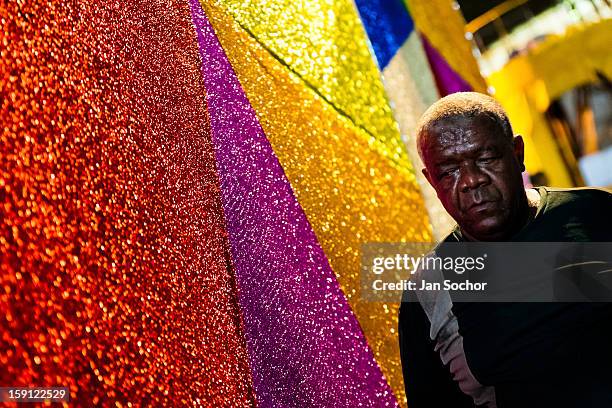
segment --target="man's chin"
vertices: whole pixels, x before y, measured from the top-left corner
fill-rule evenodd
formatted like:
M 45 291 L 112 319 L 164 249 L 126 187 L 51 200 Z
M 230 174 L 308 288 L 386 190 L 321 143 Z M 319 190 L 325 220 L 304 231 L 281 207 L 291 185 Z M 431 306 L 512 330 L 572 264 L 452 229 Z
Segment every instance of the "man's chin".
M 497 217 L 488 217 L 486 218 L 469 224 L 468 228 L 461 228 L 466 232 L 474 239 L 485 241 L 492 240 L 498 240 L 506 237 L 508 229 L 504 228 L 504 223 Z

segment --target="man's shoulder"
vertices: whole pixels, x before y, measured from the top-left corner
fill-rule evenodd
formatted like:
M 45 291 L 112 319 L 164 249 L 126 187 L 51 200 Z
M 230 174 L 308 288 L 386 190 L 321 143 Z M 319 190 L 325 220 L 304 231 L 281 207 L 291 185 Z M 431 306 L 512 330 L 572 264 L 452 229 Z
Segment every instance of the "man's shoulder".
M 612 238 L 610 234 L 612 230 L 612 193 L 604 189 L 591 187 L 581 188 L 562 188 L 540 187 L 538 189 L 543 199 L 543 206 L 536 216 L 536 220 L 523 233 L 522 240 L 543 241 L 608 241 Z
M 582 206 L 606 204 L 608 205 L 612 203 L 612 191 L 604 188 L 591 187 L 569 188 L 543 187 L 539 187 L 540 192 L 542 195 L 542 189 L 546 192 L 548 209 L 565 205 L 577 205 Z

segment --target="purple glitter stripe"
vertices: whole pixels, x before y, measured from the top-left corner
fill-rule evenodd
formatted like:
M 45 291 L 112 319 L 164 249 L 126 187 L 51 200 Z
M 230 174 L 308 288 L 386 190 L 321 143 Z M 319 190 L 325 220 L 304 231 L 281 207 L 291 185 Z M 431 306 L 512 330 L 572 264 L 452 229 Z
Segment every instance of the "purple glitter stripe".
M 453 93 L 473 90 L 471 86 L 457 73 L 450 67 L 446 61 L 430 43 L 426 37 L 421 34 L 422 43 L 433 73 L 439 92 L 442 97 Z
M 227 58 L 197 0 L 190 0 L 193 20 L 196 27 L 203 65 L 203 72 L 227 225 L 239 288 L 239 298 L 244 320 L 249 355 L 257 398 L 262 407 L 365 407 L 399 406 L 377 363 L 358 323 L 339 286 L 328 262 L 252 109 Z

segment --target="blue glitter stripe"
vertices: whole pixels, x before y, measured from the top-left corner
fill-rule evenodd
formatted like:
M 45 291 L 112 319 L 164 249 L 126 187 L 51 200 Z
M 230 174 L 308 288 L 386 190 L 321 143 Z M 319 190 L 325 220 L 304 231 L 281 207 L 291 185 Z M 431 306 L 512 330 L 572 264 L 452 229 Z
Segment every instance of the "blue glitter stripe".
M 354 0 L 375 53 L 380 69 L 384 69 L 414 29 L 414 24 L 403 0 Z

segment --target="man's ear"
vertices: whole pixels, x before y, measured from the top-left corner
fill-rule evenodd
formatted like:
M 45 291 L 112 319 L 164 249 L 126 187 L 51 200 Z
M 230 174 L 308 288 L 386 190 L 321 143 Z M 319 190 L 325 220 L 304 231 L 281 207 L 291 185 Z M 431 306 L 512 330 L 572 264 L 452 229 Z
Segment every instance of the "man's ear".
M 431 180 L 430 176 L 426 168 L 423 168 L 422 171 L 423 174 L 429 183 L 433 186 L 433 184 Z
M 516 135 L 513 139 L 513 151 L 516 158 L 520 166 L 521 172 L 525 172 L 524 157 L 524 142 L 521 135 Z

